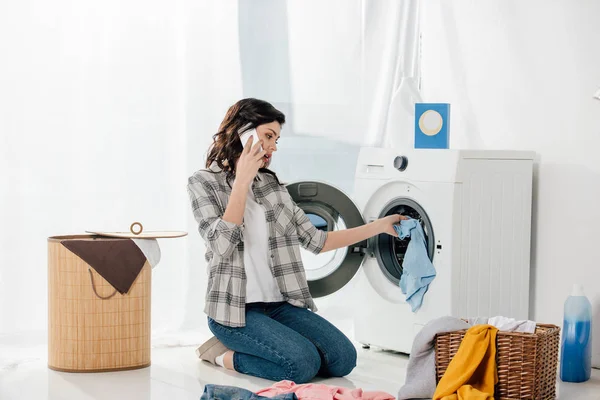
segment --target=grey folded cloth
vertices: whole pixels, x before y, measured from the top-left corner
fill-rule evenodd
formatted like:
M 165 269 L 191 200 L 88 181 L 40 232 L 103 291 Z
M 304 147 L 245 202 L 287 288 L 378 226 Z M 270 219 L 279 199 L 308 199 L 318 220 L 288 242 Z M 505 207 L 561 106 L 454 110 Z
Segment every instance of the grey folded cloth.
M 415 338 L 413 344 L 408 364 L 406 377 L 404 386 L 399 391 L 397 400 L 420 399 L 430 399 L 433 397 L 436 387 L 435 356 L 434 345 L 436 334 L 471 328 L 471 325 L 460 319 L 453 317 L 442 317 L 431 321 L 426 325 L 422 329 Z
M 156 239 L 148 239 L 130 238 L 140 249 L 145 256 L 147 260 L 150 264 L 152 268 L 155 268 L 159 263 L 161 259 L 161 251 L 158 243 Z

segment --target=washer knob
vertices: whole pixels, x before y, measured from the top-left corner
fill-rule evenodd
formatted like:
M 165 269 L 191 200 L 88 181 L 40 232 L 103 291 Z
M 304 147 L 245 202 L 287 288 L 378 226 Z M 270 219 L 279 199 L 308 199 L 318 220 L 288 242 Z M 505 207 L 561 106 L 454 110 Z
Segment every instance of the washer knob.
M 394 168 L 398 169 L 399 171 L 403 171 L 407 168 L 408 162 L 408 160 L 406 156 L 397 156 L 394 160 Z

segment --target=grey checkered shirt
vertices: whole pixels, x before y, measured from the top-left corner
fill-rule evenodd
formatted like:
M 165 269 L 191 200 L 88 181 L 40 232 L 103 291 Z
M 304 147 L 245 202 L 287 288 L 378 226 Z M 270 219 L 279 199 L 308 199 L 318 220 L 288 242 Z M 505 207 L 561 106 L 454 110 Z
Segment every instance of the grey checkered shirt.
M 208 264 L 208 283 L 204 312 L 215 321 L 226 326 L 237 327 L 245 326 L 246 276 L 243 259 L 244 243 L 244 226 L 224 221 L 222 217 L 226 209 L 231 192 L 224 173 L 214 164 L 210 169 L 197 171 L 189 178 L 187 186 L 194 216 L 198 224 L 199 233 L 204 240 L 207 248 L 205 258 Z M 259 173 L 252 190 L 258 203 L 263 206 L 268 225 L 270 269 L 285 300 L 292 305 L 317 311 L 317 308 L 310 294 L 302 261 L 299 245 L 317 255 L 323 249 L 327 236 L 326 232 L 316 229 L 302 210 L 295 203 L 284 186 L 278 184 L 272 175 Z

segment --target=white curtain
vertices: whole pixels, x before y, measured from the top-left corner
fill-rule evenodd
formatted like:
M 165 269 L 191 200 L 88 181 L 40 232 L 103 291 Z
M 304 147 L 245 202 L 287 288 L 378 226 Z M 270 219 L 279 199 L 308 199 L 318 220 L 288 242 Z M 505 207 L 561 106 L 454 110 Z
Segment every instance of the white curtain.
M 152 326 L 155 346 L 196 344 L 207 331 L 203 312 L 206 277 L 203 246 L 189 204 L 185 187 L 189 175 L 203 166 L 206 149 L 228 107 L 242 97 L 261 97 L 283 110 L 288 117 L 274 167 L 284 180 L 313 179 L 329 181 L 352 195 L 355 160 L 359 146 L 392 144 L 391 135 L 410 133 L 411 97 L 418 95 L 418 0 L 337 0 L 325 2 L 315 0 L 165 1 L 96 2 L 61 0 L 48 4 L 39 0 L 13 1 L 0 5 L 0 48 L 4 49 L 0 69 L 0 166 L 2 181 L 0 191 L 0 336 L 37 332 L 43 341 L 47 324 L 47 236 L 85 232 L 89 229 L 122 230 L 138 219 L 149 229 L 187 230 L 190 235 L 184 239 L 160 240 L 163 260 L 153 272 Z
M 185 230 L 188 213 L 186 192 L 184 95 L 183 68 L 184 44 L 181 2 L 149 1 L 116 1 L 94 2 L 61 0 L 50 3 L 38 0 L 26 0 L 17 2 L 2 2 L 0 8 L 0 47 L 3 53 L 0 68 L 0 222 L 0 336 L 33 334 L 37 340 L 44 341 L 47 322 L 47 238 L 54 235 L 77 234 L 90 230 L 127 230 L 133 221 L 140 220 L 147 230 Z M 182 324 L 185 308 L 187 239 L 161 240 L 162 260 L 153 273 L 152 327 L 157 335 Z M 8 354 L 0 348 L 0 359 Z
M 420 91 L 419 26 L 419 1 L 394 1 L 388 2 L 366 1 L 364 11 L 364 35 L 365 41 L 363 58 L 365 67 L 363 78 L 364 103 L 363 108 L 367 114 L 365 136 L 361 143 L 372 146 L 403 148 L 411 148 L 414 143 L 414 103 L 421 101 Z
M 199 3 L 189 0 L 186 21 L 188 43 L 186 47 L 188 160 L 188 169 L 191 173 L 202 166 L 202 158 L 220 121 L 231 104 L 243 97 L 258 97 L 269 101 L 286 113 L 287 122 L 283 129 L 278 152 L 274 157 L 273 168 L 285 182 L 309 179 L 330 182 L 351 196 L 357 156 L 360 146 L 404 146 L 412 139 L 414 101 L 419 99 L 418 26 L 419 4 L 418 0 L 240 0 Z M 198 292 L 192 294 L 195 303 L 202 304 L 205 279 L 202 244 L 197 233 L 195 221 L 190 219 L 190 263 L 199 267 L 190 269 L 190 281 L 201 282 Z M 317 300 L 320 308 L 325 313 L 341 315 L 348 311 L 336 306 L 344 303 L 344 292 L 330 298 Z M 189 326 L 196 329 L 207 324 L 202 313 L 189 313 Z

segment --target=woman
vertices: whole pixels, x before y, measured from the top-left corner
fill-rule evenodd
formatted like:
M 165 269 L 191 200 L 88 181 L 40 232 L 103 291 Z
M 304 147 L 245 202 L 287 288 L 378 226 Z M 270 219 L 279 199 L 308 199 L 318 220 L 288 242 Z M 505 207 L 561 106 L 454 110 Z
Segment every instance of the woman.
M 267 102 L 255 99 L 243 99 L 229 109 L 217 133 L 207 158 L 206 167 L 189 178 L 188 191 L 200 234 L 206 243 L 209 274 L 205 311 L 210 329 L 215 336 L 198 348 L 197 353 L 201 359 L 231 370 L 276 381 L 287 380 L 305 384 L 315 376 L 340 377 L 349 374 L 356 365 L 356 349 L 347 337 L 329 322 L 315 313 L 317 309 L 310 294 L 300 255 L 300 246 L 316 254 L 345 247 L 382 233 L 396 236 L 394 225 L 405 217 L 393 215 L 356 228 L 330 232 L 319 231 L 292 199 L 275 174 L 268 169 L 277 146 L 285 116 Z M 259 142 L 250 138 L 243 148 L 239 135 L 255 127 Z

